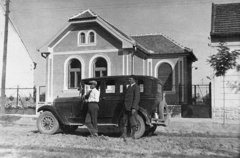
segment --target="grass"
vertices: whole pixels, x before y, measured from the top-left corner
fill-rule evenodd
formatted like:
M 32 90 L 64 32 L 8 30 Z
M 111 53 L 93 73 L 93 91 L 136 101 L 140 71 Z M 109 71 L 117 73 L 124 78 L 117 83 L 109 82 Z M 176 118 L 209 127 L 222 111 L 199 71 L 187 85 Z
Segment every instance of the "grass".
M 2 121 L 6 123 L 12 123 L 20 119 L 22 117 L 18 116 L 14 116 L 6 115 L 2 115 L 4 116 L 0 116 L 0 121 Z

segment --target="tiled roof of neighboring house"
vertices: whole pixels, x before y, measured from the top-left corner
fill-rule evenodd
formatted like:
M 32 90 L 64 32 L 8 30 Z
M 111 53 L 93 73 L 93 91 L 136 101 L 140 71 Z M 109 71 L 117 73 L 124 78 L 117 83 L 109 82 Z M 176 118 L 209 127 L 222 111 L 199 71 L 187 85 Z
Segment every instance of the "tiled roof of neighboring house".
M 211 32 L 211 36 L 239 36 L 240 34 L 240 3 L 231 3 L 227 4 L 212 4 L 212 17 Z
M 137 42 L 135 43 L 140 44 L 140 46 L 144 47 L 150 51 L 150 52 L 155 53 L 161 54 L 166 53 L 182 53 L 186 52 L 187 49 L 168 37 L 162 34 L 153 34 L 151 35 L 140 35 L 132 36 L 132 38 Z

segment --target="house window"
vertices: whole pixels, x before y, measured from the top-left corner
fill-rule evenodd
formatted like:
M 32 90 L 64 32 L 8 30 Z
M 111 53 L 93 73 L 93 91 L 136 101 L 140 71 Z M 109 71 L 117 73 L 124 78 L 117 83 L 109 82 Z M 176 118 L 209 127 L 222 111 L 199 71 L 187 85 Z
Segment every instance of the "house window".
M 86 40 L 85 39 L 85 33 L 83 31 L 80 35 L 80 43 L 83 44 L 84 44 Z
M 89 35 L 89 43 L 95 43 L 95 33 L 94 32 L 90 32 Z
M 93 73 L 94 71 L 93 76 L 94 77 L 98 77 L 107 76 L 107 63 L 105 59 L 101 57 L 97 58 L 93 66 Z
M 73 60 L 70 60 L 68 67 L 68 87 L 69 89 L 78 88 L 81 78 L 81 65 L 80 61 L 76 59 L 71 59 Z
M 167 63 L 164 63 L 160 65 L 158 69 L 158 78 L 162 80 L 163 82 L 163 86 L 164 84 L 163 89 L 165 91 L 171 91 L 173 87 L 172 88 L 173 84 L 173 73 L 171 65 Z
M 81 46 L 89 46 L 87 45 L 91 46 L 96 44 L 96 33 L 92 30 L 88 31 L 80 31 L 78 34 L 78 45 Z

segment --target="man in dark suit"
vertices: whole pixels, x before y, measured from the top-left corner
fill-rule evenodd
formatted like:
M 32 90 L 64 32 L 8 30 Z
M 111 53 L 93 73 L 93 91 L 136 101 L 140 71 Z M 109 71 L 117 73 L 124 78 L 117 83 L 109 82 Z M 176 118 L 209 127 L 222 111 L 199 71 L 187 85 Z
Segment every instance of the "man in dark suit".
M 137 112 L 139 108 L 138 103 L 139 105 L 140 97 L 140 91 L 139 87 L 136 83 L 133 77 L 130 77 L 128 81 L 129 81 L 129 85 L 126 92 L 124 102 L 123 120 L 123 133 L 121 137 L 125 140 L 127 136 L 127 127 L 129 122 L 132 130 L 131 135 L 131 136 L 134 140 L 135 138 L 135 133 L 137 129 L 136 128 L 137 124 L 136 120 Z

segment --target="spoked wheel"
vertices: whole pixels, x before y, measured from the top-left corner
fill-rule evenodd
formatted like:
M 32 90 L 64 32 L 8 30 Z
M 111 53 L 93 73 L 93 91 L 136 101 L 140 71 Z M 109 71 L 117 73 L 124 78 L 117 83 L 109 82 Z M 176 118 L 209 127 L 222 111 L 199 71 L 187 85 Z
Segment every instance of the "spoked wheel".
M 61 125 L 61 127 L 60 127 L 63 132 L 66 133 L 71 133 L 77 130 L 78 126 L 65 125 Z
M 52 113 L 48 111 L 43 112 L 38 118 L 37 121 L 37 126 L 40 133 L 47 134 L 53 134 L 57 132 L 59 128 L 59 123 L 58 121 Z

